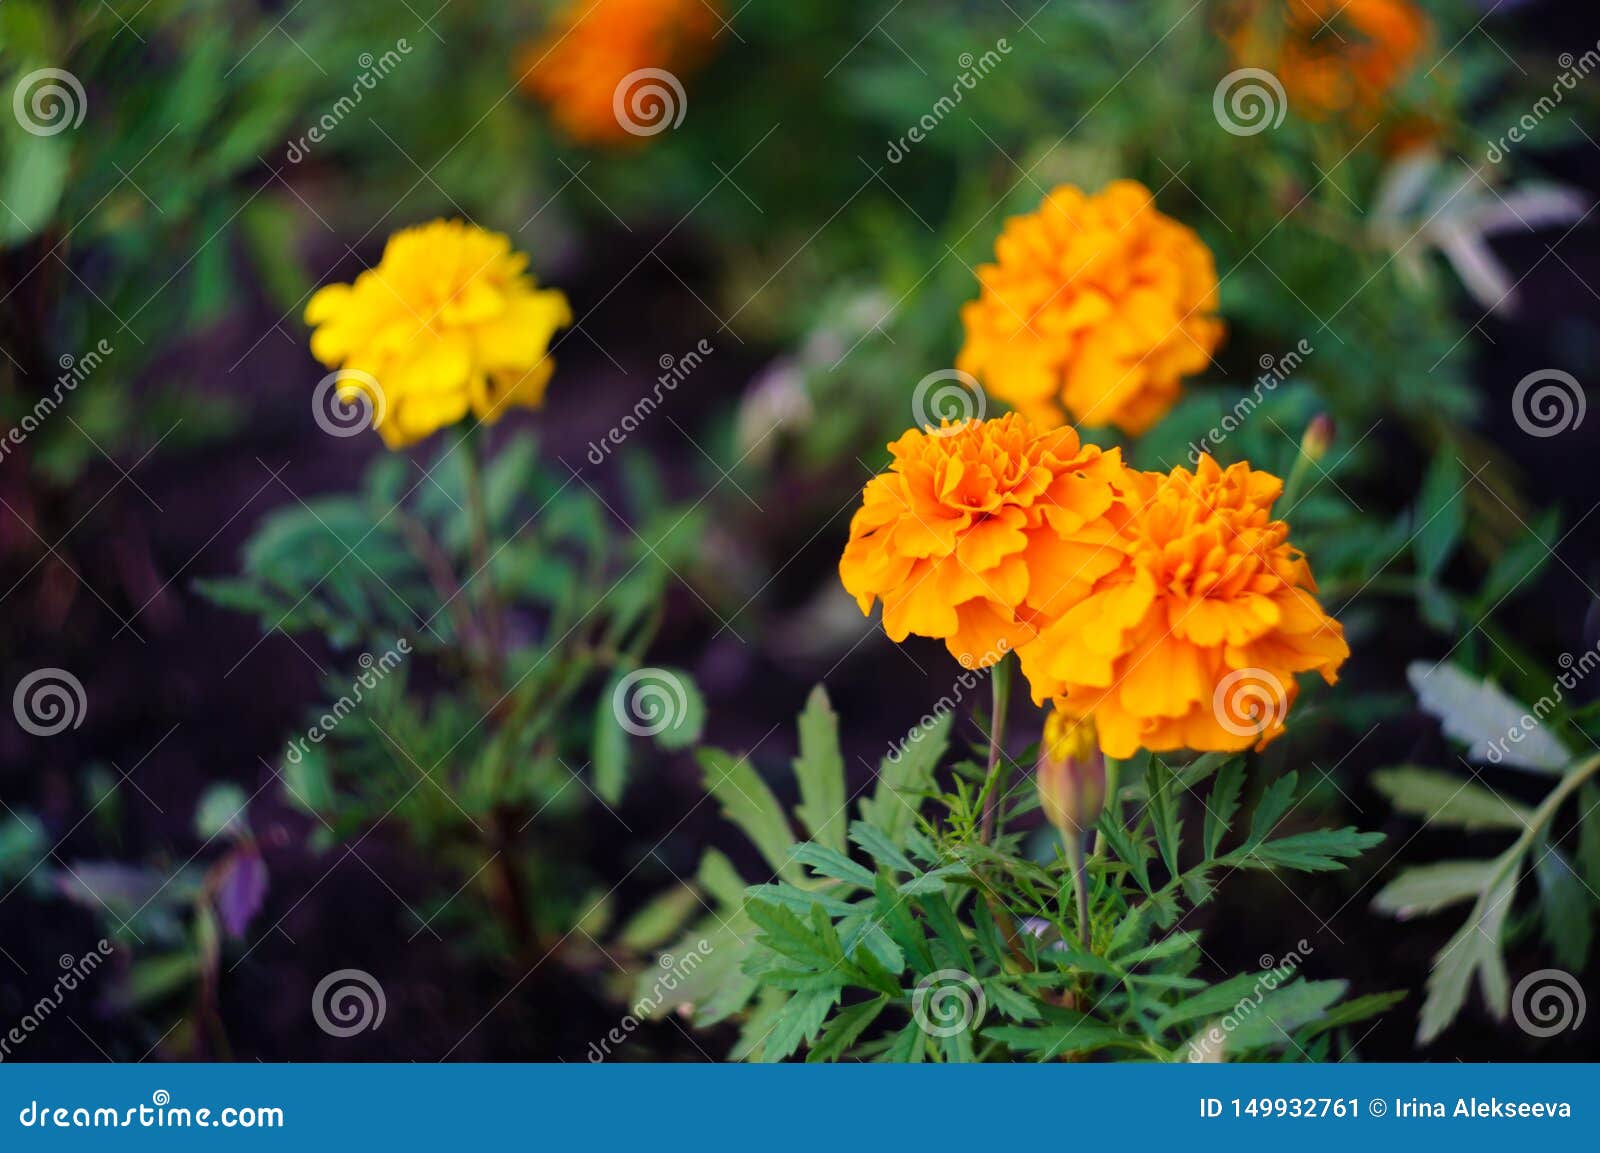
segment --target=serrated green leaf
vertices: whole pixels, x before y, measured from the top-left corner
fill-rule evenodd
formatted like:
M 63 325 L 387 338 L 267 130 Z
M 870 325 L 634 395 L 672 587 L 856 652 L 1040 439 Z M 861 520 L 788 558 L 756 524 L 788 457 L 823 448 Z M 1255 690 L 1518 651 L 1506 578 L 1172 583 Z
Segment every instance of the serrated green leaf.
M 887 996 L 842 1009 L 831 1020 L 816 1043 L 809 1050 L 806 1060 L 810 1062 L 838 1061 L 872 1023 L 889 1002 Z
M 838 721 L 823 687 L 818 685 L 812 692 L 799 719 L 799 755 L 793 760 L 793 769 L 799 785 L 800 801 L 796 811 L 801 822 L 817 843 L 842 853 L 846 847 L 846 797 L 845 768 L 838 737 Z
M 1431 914 L 1454 904 L 1477 897 L 1492 881 L 1501 863 L 1498 859 L 1437 862 L 1405 869 L 1373 898 L 1373 907 L 1379 911 L 1404 919 Z
M 1593 939 L 1594 919 L 1590 895 L 1567 858 L 1559 849 L 1540 843 L 1534 848 L 1535 872 L 1540 900 L 1541 935 L 1553 952 L 1559 965 L 1574 972 L 1582 972 L 1587 963 Z
M 1214 858 L 1223 839 L 1231 828 L 1233 819 L 1238 810 L 1244 778 L 1243 758 L 1235 758 L 1227 761 L 1219 769 L 1207 803 L 1203 826 L 1203 836 L 1206 859 Z
M 1543 713 L 1528 708 L 1488 681 L 1478 679 L 1451 664 L 1417 661 L 1408 666 L 1407 677 L 1422 710 L 1439 719 L 1446 734 L 1468 746 L 1467 755 L 1472 761 L 1559 774 L 1572 759 L 1572 753 L 1545 725 L 1523 723 L 1524 716 L 1542 719 Z
M 702 767 L 706 790 L 721 803 L 723 814 L 747 835 L 776 874 L 797 883 L 804 882 L 803 872 L 792 856 L 795 843 L 788 820 L 774 795 L 745 756 L 737 758 L 719 750 L 703 749 L 696 756 Z
M 1500 939 L 1515 891 L 1521 859 L 1516 851 L 1498 859 L 1497 879 L 1482 892 L 1463 926 L 1434 958 L 1418 1029 L 1418 1045 L 1428 1045 L 1458 1016 L 1475 974 L 1491 1011 L 1499 1020 L 1505 1018 L 1509 1004 L 1508 981 Z
M 1253 813 L 1249 835 L 1243 850 L 1253 849 L 1266 839 L 1283 816 L 1293 807 L 1298 777 L 1297 773 L 1291 772 L 1271 782 L 1264 792 Z
M 1413 523 L 1413 549 L 1419 573 L 1429 579 L 1437 576 L 1456 547 L 1465 524 L 1464 471 L 1452 448 L 1445 446 L 1434 458 L 1422 483 Z
M 948 747 L 948 737 L 954 714 L 945 712 L 934 723 L 892 756 L 885 757 L 878 768 L 878 783 L 871 798 L 862 802 L 860 809 L 862 820 L 884 831 L 891 840 L 897 839 L 914 826 L 924 795 L 932 788 L 934 772 Z
M 875 881 L 873 873 L 851 860 L 841 852 L 814 842 L 808 842 L 798 847 L 793 854 L 795 861 L 807 866 L 820 875 L 833 878 L 870 889 Z
M 1489 789 L 1440 770 L 1408 765 L 1379 771 L 1372 778 L 1374 786 L 1389 799 L 1398 812 L 1423 818 L 1426 823 L 1460 827 L 1471 830 L 1492 829 L 1509 829 L 1520 833 L 1532 818 L 1532 810 L 1504 798 Z
M 894 845 L 883 831 L 865 820 L 852 822 L 849 827 L 849 839 L 856 844 L 881 865 L 898 872 L 917 874 L 918 870 L 906 856 Z
M 1246 868 L 1288 869 L 1306 872 L 1330 871 L 1344 868 L 1343 860 L 1357 857 L 1385 839 L 1382 833 L 1363 833 L 1350 826 L 1340 829 L 1319 829 L 1263 842 L 1242 855 L 1229 858 Z

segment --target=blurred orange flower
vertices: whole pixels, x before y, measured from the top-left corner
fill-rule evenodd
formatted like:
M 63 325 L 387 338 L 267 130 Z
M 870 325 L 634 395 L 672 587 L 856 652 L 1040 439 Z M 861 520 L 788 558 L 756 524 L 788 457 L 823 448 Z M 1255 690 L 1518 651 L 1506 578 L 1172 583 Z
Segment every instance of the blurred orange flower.
M 1064 713 L 1093 716 L 1104 753 L 1124 759 L 1140 749 L 1241 750 L 1279 736 L 1297 691 L 1295 674 L 1315 670 L 1331 685 L 1349 652 L 1340 624 L 1321 609 L 1308 563 L 1287 541 L 1288 525 L 1270 518 L 1270 506 L 1283 490 L 1280 479 L 1240 463 L 1225 468 L 1203 455 L 1195 470 L 1134 474 L 1123 498 L 1126 513 L 1120 536 L 1119 564 L 1019 652 L 1036 704 L 1053 698 Z
M 672 125 L 681 118 L 684 100 L 680 76 L 700 64 L 722 24 L 715 0 L 571 0 L 543 37 L 521 49 L 516 64 L 519 85 L 548 105 L 553 119 L 572 140 L 589 145 L 629 145 Z
M 1236 65 L 1263 67 L 1275 74 L 1283 84 L 1291 106 L 1301 115 L 1316 121 L 1340 114 L 1362 122 L 1375 119 L 1385 99 L 1416 63 L 1432 28 L 1426 14 L 1409 0 L 1244 0 L 1236 8 L 1225 36 Z
M 1108 515 L 1128 474 L 1118 451 L 1082 444 L 1073 429 L 1040 430 L 1019 413 L 992 420 L 971 420 L 934 429 L 909 431 L 889 446 L 894 462 L 866 484 L 840 564 L 841 581 L 865 614 L 882 598 L 884 629 L 897 644 L 913 633 L 945 640 L 949 651 L 968 667 L 989 665 L 1033 638 L 1037 625 L 1067 610 L 1122 559 L 1120 552 L 1103 546 L 1114 530 Z
M 1150 191 L 1135 181 L 1117 181 L 1092 197 L 1073 186 L 1056 187 L 1034 213 L 1008 219 L 996 245 L 996 262 L 978 268 L 981 296 L 962 308 L 965 339 L 955 367 L 974 376 L 990 393 L 1041 424 L 1115 425 L 1131 435 L 1142 433 L 1163 416 L 1179 396 L 1181 378 L 1205 368 L 1224 331 L 1216 316 L 1217 280 L 1212 254 L 1191 229 L 1156 210 Z

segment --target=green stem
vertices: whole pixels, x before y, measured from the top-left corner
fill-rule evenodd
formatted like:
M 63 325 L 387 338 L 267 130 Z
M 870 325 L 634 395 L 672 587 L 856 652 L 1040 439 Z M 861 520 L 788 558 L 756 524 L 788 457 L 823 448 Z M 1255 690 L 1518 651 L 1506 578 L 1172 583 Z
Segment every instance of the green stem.
M 1089 904 L 1087 864 L 1081 833 L 1063 833 L 1065 854 L 1071 867 L 1078 911 L 1079 942 L 1084 951 L 1088 951 L 1090 939 Z
M 471 545 L 474 571 L 467 583 L 479 581 L 478 590 L 486 637 L 485 660 L 495 685 L 503 684 L 504 650 L 501 609 L 489 570 L 491 556 L 489 525 L 482 477 L 485 442 L 481 425 L 474 421 L 468 424 L 463 436 L 468 509 L 471 525 Z
M 1000 805 L 1009 774 L 1009 764 L 1003 750 L 1006 715 L 1009 701 L 1011 676 L 1010 656 L 1006 654 L 991 667 L 992 707 L 988 762 L 984 792 L 985 798 L 980 831 L 980 842 L 986 844 L 991 844 L 998 831 Z
M 1105 762 L 1105 818 L 1119 825 L 1122 820 L 1122 811 L 1120 803 L 1120 781 L 1122 766 L 1121 761 L 1107 756 Z M 1097 860 L 1103 856 L 1108 846 L 1108 841 L 1104 831 L 1097 828 L 1092 853 L 1093 858 Z

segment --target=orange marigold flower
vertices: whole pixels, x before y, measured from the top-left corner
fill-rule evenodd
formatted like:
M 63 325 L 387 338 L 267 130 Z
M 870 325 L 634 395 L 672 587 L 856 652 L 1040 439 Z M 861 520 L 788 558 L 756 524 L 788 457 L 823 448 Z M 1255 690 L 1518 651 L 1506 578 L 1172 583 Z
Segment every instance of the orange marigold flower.
M 890 469 L 867 482 L 840 564 L 840 577 L 865 614 L 881 597 L 885 632 L 898 643 L 912 633 L 943 639 L 952 654 L 969 667 L 989 665 L 1034 637 L 1037 626 L 1066 610 L 1121 560 L 1121 553 L 1104 545 L 1115 529 L 1108 515 L 1128 473 L 1116 448 L 1107 452 L 1081 442 L 1072 428 L 1042 430 L 1018 413 L 908 432 L 888 447 L 894 457 Z
M 991 394 L 1043 424 L 1114 425 L 1137 436 L 1167 413 L 1179 395 L 1181 378 L 1205 368 L 1224 331 L 1217 317 L 1217 279 L 1212 254 L 1192 230 L 1155 209 L 1152 194 L 1136 181 L 1117 181 L 1092 197 L 1071 186 L 1056 187 L 1034 213 L 1008 219 L 996 245 L 996 263 L 979 267 L 980 298 L 962 307 L 965 340 L 955 367 L 973 375 Z
M 708 0 L 571 0 L 542 38 L 524 47 L 515 65 L 520 86 L 549 105 L 553 119 L 570 138 L 584 144 L 628 145 L 672 125 L 680 117 L 683 100 L 680 77 L 702 61 L 722 24 L 716 4 Z
M 1283 490 L 1280 479 L 1240 463 L 1225 468 L 1203 455 L 1194 472 L 1139 473 L 1123 498 L 1126 514 L 1120 535 L 1120 565 L 1019 652 L 1036 703 L 1052 698 L 1066 713 L 1093 715 L 1105 754 L 1122 759 L 1140 749 L 1231 751 L 1263 745 L 1280 734 L 1297 690 L 1294 674 L 1316 670 L 1330 685 L 1349 652 L 1340 624 L 1320 607 L 1306 559 L 1287 541 L 1288 525 L 1271 518 L 1270 507 Z
M 1427 16 L 1411 0 L 1244 0 L 1235 9 L 1231 29 L 1225 36 L 1236 65 L 1265 67 L 1282 81 L 1291 106 L 1308 119 L 1321 120 L 1335 114 L 1362 120 L 1373 118 L 1390 92 L 1406 77 L 1424 48 L 1431 26 Z

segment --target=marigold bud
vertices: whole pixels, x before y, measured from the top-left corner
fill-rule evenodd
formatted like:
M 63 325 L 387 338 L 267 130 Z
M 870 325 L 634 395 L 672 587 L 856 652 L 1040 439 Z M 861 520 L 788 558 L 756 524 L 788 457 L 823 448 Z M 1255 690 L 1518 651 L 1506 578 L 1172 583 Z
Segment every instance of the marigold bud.
M 1095 825 L 1103 809 L 1106 798 L 1106 774 L 1104 757 L 1099 748 L 1094 722 L 1090 717 L 1077 717 L 1057 709 L 1047 718 L 1036 773 L 1041 805 L 1049 821 L 1066 837 L 1078 836 Z
M 1319 462 L 1325 457 L 1335 438 L 1336 427 L 1332 418 L 1324 413 L 1313 418 L 1305 431 L 1301 444 L 1301 453 L 1313 462 Z

